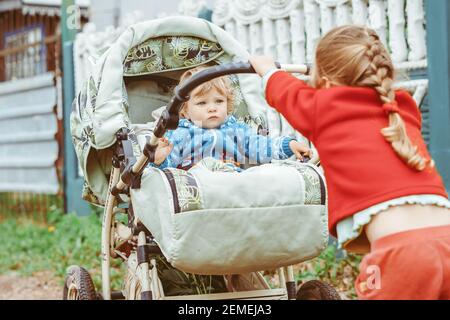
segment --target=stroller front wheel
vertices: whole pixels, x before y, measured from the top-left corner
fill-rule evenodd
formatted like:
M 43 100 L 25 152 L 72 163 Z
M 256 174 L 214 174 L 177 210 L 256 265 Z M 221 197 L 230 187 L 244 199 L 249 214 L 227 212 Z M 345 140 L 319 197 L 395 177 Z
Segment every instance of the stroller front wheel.
M 81 267 L 77 266 L 73 266 L 69 268 L 65 281 L 63 292 L 63 300 L 96 300 L 97 297 L 94 285 L 92 279 L 87 270 Z

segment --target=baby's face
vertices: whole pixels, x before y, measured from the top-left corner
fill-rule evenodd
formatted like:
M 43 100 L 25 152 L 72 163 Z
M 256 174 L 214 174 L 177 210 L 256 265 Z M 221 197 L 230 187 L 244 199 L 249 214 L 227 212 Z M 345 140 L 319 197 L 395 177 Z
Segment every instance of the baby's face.
M 186 118 L 190 119 L 196 126 L 209 129 L 218 128 L 222 124 L 223 124 L 227 116 L 227 97 L 219 92 L 218 90 L 213 88 L 204 95 L 195 95 L 195 90 L 187 103 L 187 107 L 185 113 Z

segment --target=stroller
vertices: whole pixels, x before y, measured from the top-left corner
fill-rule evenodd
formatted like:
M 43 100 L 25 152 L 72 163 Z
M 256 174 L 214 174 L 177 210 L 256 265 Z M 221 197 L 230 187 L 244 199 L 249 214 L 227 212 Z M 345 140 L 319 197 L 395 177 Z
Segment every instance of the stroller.
M 216 77 L 230 75 L 234 89 L 234 115 L 261 134 L 271 133 L 266 113 L 269 109 L 263 97 L 260 78 L 255 75 L 252 67 L 247 62 L 249 55 L 243 47 L 222 29 L 202 19 L 186 17 L 170 17 L 135 24 L 127 29 L 110 48 L 105 51 L 92 68 L 90 75 L 75 99 L 71 116 L 71 131 L 75 148 L 84 177 L 83 198 L 90 203 L 104 207 L 102 231 L 102 292 L 97 293 L 89 274 L 83 267 L 71 266 L 68 270 L 63 293 L 63 299 L 290 299 L 340 299 L 338 294 L 331 286 L 316 280 L 306 282 L 297 291 L 292 265 L 317 257 L 328 243 L 325 182 L 316 164 L 282 161 L 250 168 L 238 174 L 206 170 L 188 171 L 172 168 L 162 170 L 146 165 L 153 161 L 158 140 L 166 131 L 178 128 L 179 108 L 195 87 Z M 126 263 L 127 271 L 121 291 L 110 292 L 110 259 L 119 259 Z M 200 65 L 213 66 L 196 74 L 181 87 L 176 87 L 183 71 Z M 260 270 L 278 270 L 280 288 L 271 288 Z M 293 72 L 307 72 L 306 66 L 294 66 Z

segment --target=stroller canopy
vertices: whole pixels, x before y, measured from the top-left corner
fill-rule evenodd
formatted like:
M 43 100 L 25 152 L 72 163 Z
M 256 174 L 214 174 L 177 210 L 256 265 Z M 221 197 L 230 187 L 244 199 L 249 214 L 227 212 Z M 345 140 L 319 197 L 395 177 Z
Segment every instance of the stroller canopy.
M 111 168 L 111 146 L 116 142 L 116 132 L 125 127 L 133 131 L 133 125 L 145 123 L 151 120 L 151 112 L 167 103 L 172 96 L 174 87 L 183 71 L 204 64 L 217 64 L 248 60 L 249 54 L 239 43 L 221 28 L 205 20 L 188 17 L 169 17 L 143 22 L 130 26 L 117 40 L 96 62 L 74 101 L 71 117 L 71 132 L 76 151 L 85 180 L 83 198 L 95 204 L 103 205 L 108 187 L 108 178 Z M 264 99 L 260 77 L 250 74 L 232 75 L 232 82 L 235 87 L 235 113 L 239 119 L 251 121 L 265 127 L 267 103 Z M 148 99 L 142 99 L 144 90 Z

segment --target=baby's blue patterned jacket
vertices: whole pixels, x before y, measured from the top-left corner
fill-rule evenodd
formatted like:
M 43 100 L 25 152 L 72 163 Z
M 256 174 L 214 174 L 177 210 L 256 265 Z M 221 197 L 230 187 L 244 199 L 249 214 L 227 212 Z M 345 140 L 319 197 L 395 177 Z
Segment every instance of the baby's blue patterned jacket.
M 268 163 L 273 159 L 282 160 L 291 157 L 293 153 L 289 146 L 290 141 L 296 140 L 290 137 L 281 137 L 273 138 L 266 136 L 255 134 L 251 128 L 246 124 L 237 120 L 234 116 L 229 116 L 226 120 L 219 128 L 211 129 L 200 128 L 190 121 L 186 119 L 180 119 L 179 124 L 177 129 L 171 130 L 166 134 L 166 138 L 174 145 L 173 150 L 165 160 L 158 168 L 163 169 L 168 167 L 181 168 L 188 168 L 200 161 L 202 158 L 211 157 L 225 161 L 230 161 L 236 163 L 244 163 L 246 157 L 249 164 L 259 164 Z M 237 166 L 236 171 L 241 171 Z

